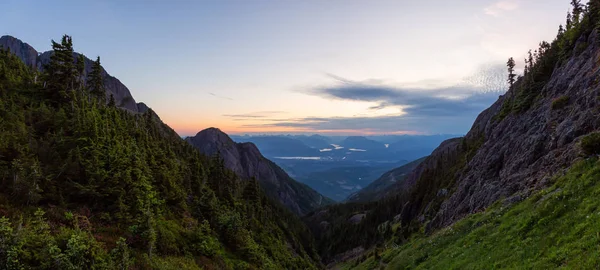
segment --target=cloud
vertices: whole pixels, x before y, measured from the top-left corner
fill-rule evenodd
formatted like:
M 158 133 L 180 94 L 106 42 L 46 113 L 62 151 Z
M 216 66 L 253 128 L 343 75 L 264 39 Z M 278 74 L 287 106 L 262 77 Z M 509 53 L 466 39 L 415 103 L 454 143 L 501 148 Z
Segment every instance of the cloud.
M 271 117 L 274 115 L 288 113 L 284 111 L 261 111 L 257 112 L 248 113 L 240 114 L 225 114 L 221 116 L 239 119 L 251 119 L 264 118 Z
M 501 15 L 503 13 L 509 11 L 515 10 L 519 7 L 519 3 L 515 0 L 503 0 L 494 3 L 488 7 L 484 8 L 484 13 L 491 16 L 497 17 Z
M 397 86 L 381 83 L 376 80 L 354 81 L 334 75 L 328 75 L 336 80 L 334 84 L 303 91 L 304 93 L 321 97 L 326 99 L 377 103 L 368 110 L 380 110 L 388 108 L 398 108 L 400 113 L 379 116 L 331 117 L 310 117 L 291 119 L 278 119 L 264 118 L 261 123 L 246 124 L 245 127 L 269 127 L 292 128 L 309 132 L 353 130 L 368 133 L 400 133 L 404 132 L 431 133 L 452 133 L 456 134 L 465 133 L 470 127 L 478 114 L 492 104 L 507 88 L 503 73 L 503 68 L 499 66 L 492 66 L 466 78 L 459 84 L 445 87 L 429 88 L 421 88 Z
M 490 66 L 474 75 L 466 78 L 459 84 L 445 87 L 429 88 L 420 88 L 385 85 L 380 83 L 358 82 L 335 76 L 337 83 L 332 86 L 320 87 L 305 92 L 307 93 L 329 99 L 354 101 L 375 102 L 379 104 L 368 108 L 372 110 L 379 110 L 391 107 L 399 107 L 406 115 L 425 117 L 438 117 L 478 113 L 490 105 L 492 101 L 496 99 L 499 93 L 503 92 L 507 86 L 504 79 L 504 67 Z
M 217 94 L 210 92 L 208 94 L 215 97 L 228 100 L 234 100 L 234 99 L 229 97 L 217 95 Z

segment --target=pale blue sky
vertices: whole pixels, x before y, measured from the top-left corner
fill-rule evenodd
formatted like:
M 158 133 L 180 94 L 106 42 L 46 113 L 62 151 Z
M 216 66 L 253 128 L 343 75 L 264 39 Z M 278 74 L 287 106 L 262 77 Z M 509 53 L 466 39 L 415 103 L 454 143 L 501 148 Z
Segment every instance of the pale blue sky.
M 465 133 L 479 111 L 489 105 L 506 87 L 495 78 L 503 79 L 502 67 L 510 55 L 520 59 L 540 41 L 553 39 L 569 8 L 569 0 L 488 0 L 352 1 L 246 0 L 238 1 L 45 1 L 5 0 L 0 3 L 1 35 L 10 34 L 27 42 L 41 52 L 50 49 L 50 39 L 59 39 L 62 34 L 72 34 L 76 50 L 92 58 L 99 55 L 106 69 L 130 88 L 136 100 L 145 102 L 183 136 L 211 126 L 219 127 L 229 132 L 318 132 L 354 134 L 418 132 L 422 133 Z M 450 108 L 462 108 L 462 102 L 477 100 L 476 105 L 449 115 L 445 112 L 430 113 L 421 103 L 431 101 L 430 106 L 446 106 L 450 99 Z M 495 92 L 484 98 L 472 94 L 484 90 Z M 350 94 L 360 90 L 369 92 L 358 97 Z M 482 78 L 489 78 L 486 84 L 478 83 Z

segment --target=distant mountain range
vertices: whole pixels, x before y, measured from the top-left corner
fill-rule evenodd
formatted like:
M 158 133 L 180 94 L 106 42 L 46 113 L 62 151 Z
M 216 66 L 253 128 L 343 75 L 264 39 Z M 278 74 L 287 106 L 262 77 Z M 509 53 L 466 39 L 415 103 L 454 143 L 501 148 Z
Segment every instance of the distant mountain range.
M 322 159 L 345 160 L 362 160 L 387 162 L 410 161 L 429 155 L 441 142 L 447 139 L 462 136 L 451 134 L 429 135 L 404 135 L 358 136 L 327 136 L 314 134 L 309 136 L 305 135 L 231 135 L 232 139 L 237 142 L 251 142 L 257 145 L 263 154 L 271 159 L 288 158 L 305 158 L 309 157 Z
M 269 196 L 278 200 L 295 213 L 299 215 L 303 215 L 320 207 L 333 203 L 331 199 L 325 197 L 306 185 L 295 181 L 281 168 L 263 156 L 254 143 L 236 143 L 226 134 L 216 128 L 210 128 L 201 131 L 195 136 L 186 138 L 186 141 L 194 146 L 203 153 L 209 156 L 217 155 L 223 159 L 224 165 L 244 179 L 249 179 L 254 178 L 258 181 Z M 281 141 L 285 141 L 287 138 L 277 138 Z
M 314 134 L 316 135 L 267 135 L 245 136 L 235 135 L 230 137 L 236 142 L 253 142 L 263 154 L 278 164 L 293 178 L 310 186 L 320 193 L 337 201 L 345 201 L 350 195 L 355 194 L 388 171 L 428 155 L 443 141 L 457 135 L 391 135 L 369 136 L 327 136 Z

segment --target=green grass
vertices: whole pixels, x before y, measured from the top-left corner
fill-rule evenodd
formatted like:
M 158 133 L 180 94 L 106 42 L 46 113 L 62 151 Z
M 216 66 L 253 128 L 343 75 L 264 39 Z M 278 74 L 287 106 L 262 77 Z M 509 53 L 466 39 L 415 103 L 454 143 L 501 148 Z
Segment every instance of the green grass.
M 600 167 L 600 163 L 595 157 L 575 164 L 566 175 L 557 178 L 553 186 L 534 194 L 527 199 L 510 207 L 506 207 L 498 202 L 483 212 L 472 215 L 447 228 L 441 230 L 430 236 L 418 235 L 399 247 L 386 249 L 377 261 L 372 255 L 357 266 L 355 261 L 340 266 L 345 269 L 430 269 L 553 269 L 557 268 L 578 269 L 595 269 L 600 267 Z

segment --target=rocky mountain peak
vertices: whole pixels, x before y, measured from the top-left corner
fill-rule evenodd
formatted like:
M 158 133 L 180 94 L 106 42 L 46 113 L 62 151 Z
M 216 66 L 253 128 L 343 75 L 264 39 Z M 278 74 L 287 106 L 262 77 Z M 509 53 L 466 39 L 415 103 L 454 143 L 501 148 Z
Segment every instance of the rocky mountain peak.
M 235 146 L 235 142 L 226 134 L 217 128 L 212 127 L 203 130 L 199 132 L 194 136 L 187 139 L 190 142 L 204 153 L 207 155 L 212 155 L 216 154 L 218 150 L 223 150 L 226 148 L 230 148 Z
M 332 202 L 331 200 L 323 196 L 309 187 L 294 180 L 282 169 L 274 163 L 264 157 L 254 143 L 236 143 L 226 134 L 217 128 L 208 128 L 197 133 L 196 136 L 186 138 L 186 141 L 195 147 L 203 153 L 210 156 L 218 155 L 223 161 L 225 166 L 244 179 L 249 179 L 254 178 L 258 180 L 268 196 L 280 202 L 298 215 L 303 215 L 317 208 Z
M 0 37 L 0 47 L 11 50 L 10 51 L 14 54 L 20 58 L 27 66 L 38 68 L 38 52 L 31 46 L 14 37 L 7 35 L 4 36 Z

